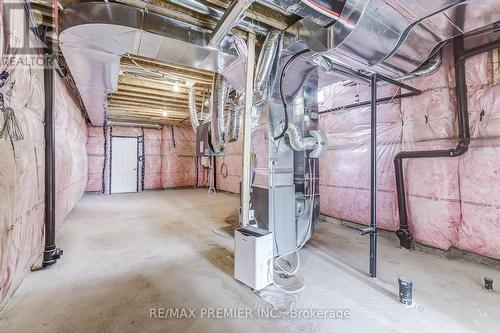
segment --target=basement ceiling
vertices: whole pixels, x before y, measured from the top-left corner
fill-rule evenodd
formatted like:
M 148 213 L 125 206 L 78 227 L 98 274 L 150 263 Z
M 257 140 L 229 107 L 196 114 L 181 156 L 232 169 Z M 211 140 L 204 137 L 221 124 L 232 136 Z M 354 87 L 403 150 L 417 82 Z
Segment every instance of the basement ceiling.
M 148 122 L 166 125 L 180 125 L 189 124 L 188 99 L 188 93 L 191 86 L 196 90 L 196 104 L 201 116 L 208 111 L 206 102 L 210 95 L 213 76 L 213 72 L 170 64 L 156 60 L 127 54 L 121 58 L 120 67 L 120 74 L 118 80 L 118 90 L 107 95 L 107 117 L 108 121 Z

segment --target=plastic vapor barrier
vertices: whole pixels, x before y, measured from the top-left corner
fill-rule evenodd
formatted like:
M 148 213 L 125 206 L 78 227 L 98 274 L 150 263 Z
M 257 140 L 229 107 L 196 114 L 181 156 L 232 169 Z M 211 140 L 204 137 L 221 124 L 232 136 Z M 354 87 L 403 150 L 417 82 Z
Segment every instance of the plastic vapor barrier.
M 466 60 L 469 112 L 472 141 L 468 153 L 457 158 L 404 159 L 404 171 L 410 229 L 417 242 L 444 250 L 454 247 L 495 258 L 500 259 L 500 246 L 494 242 L 500 235 L 500 168 L 499 164 L 500 148 L 500 104 L 500 87 L 495 84 L 490 51 Z M 423 90 L 422 95 L 378 105 L 378 144 L 377 151 L 378 171 L 377 180 L 378 200 L 377 205 L 378 227 L 389 230 L 397 230 L 399 224 L 396 194 L 393 158 L 401 150 L 425 150 L 455 148 L 457 136 L 455 82 L 452 51 L 448 48 L 443 51 L 443 63 L 436 72 L 428 76 L 410 79 L 404 82 Z M 328 153 L 320 161 L 321 212 L 326 215 L 364 224 L 369 224 L 369 173 L 365 172 L 369 168 L 370 142 L 370 107 L 343 110 L 341 106 L 369 99 L 369 87 L 359 84 L 336 83 L 323 89 L 320 93 L 321 98 L 320 111 L 335 109 L 331 112 L 321 114 L 320 126 L 328 135 Z M 379 84 L 379 98 L 396 93 L 388 85 Z
M 195 149 L 196 139 L 192 127 L 165 126 L 162 131 L 162 136 L 163 140 L 162 147 L 161 183 L 163 188 L 170 188 L 190 186 L 195 186 L 197 183 L 197 161 Z
M 237 141 L 227 145 L 225 149 L 224 156 L 217 157 L 216 168 L 217 190 L 220 190 L 233 193 L 239 193 L 241 177 L 242 177 L 242 136 L 241 133 Z
M 88 180 L 86 191 L 95 191 L 110 194 L 109 166 L 113 148 L 112 137 L 137 137 L 139 141 L 139 191 L 145 190 L 194 186 L 203 186 L 207 183 L 208 175 L 197 160 L 195 152 L 195 137 L 192 129 L 188 127 L 166 126 L 162 129 L 149 129 L 137 127 L 122 127 L 118 126 L 98 127 L 89 126 L 87 146 L 88 160 Z
M 5 107 L 11 107 L 23 138 L 16 138 L 8 133 L 0 138 L 0 154 L 2 160 L 0 170 L 0 304 L 10 297 L 22 280 L 25 274 L 43 250 L 44 240 L 44 226 L 45 192 L 44 175 L 45 170 L 44 109 L 44 77 L 43 67 L 31 62 L 29 57 L 37 57 L 37 54 L 24 55 L 20 53 L 14 56 L 23 63 L 12 66 L 5 62 L 0 63 L 1 71 L 10 74 L 0 90 L 5 102 Z M 54 78 L 55 99 L 54 106 L 55 119 L 56 195 L 56 220 L 58 227 L 79 200 L 87 183 L 87 155 L 86 151 L 87 129 L 78 104 L 64 80 L 55 73 Z M 2 24 L 0 26 L 4 35 L 9 31 L 12 40 L 18 41 L 24 30 L 25 21 L 21 18 L 15 18 L 10 25 L 4 21 L 8 15 L 1 15 Z M 7 44 L 0 51 L 2 57 L 12 56 L 13 52 Z M 0 112 L 0 129 L 4 127 L 6 112 Z M 29 35 L 31 45 L 38 45 L 34 35 Z M 0 4 L 3 14 L 4 4 Z M 21 16 L 24 11 L 17 11 Z

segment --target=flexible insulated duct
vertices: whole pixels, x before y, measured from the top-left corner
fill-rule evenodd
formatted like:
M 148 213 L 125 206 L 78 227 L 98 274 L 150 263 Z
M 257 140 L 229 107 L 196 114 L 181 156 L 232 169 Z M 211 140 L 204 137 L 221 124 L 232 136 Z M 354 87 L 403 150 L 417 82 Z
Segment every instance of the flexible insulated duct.
M 286 134 L 288 136 L 291 147 L 296 151 L 302 151 L 313 150 L 317 148 L 318 144 L 317 140 L 313 137 L 309 137 L 303 138 L 300 129 L 294 124 L 289 124 Z
M 225 79 L 223 75 L 217 73 L 214 77 L 213 89 L 211 103 L 212 120 L 211 121 L 211 135 L 212 147 L 215 153 L 219 153 L 223 151 L 225 147 L 226 143 L 225 132 L 224 109 L 229 90 L 229 82 Z
M 244 94 L 237 96 L 233 96 L 231 99 L 231 104 L 229 114 L 229 118 L 226 123 L 226 129 L 225 131 L 226 135 L 226 139 L 228 143 L 234 142 L 238 140 L 241 120 L 241 116 L 244 108 Z
M 195 101 L 195 95 L 196 91 L 192 86 L 189 90 L 188 97 L 189 115 L 192 127 L 195 132 L 199 125 L 196 106 Z
M 260 53 L 256 68 L 256 74 L 254 84 L 254 93 L 253 102 L 254 106 L 258 105 L 265 101 L 267 97 L 269 86 L 269 80 L 272 68 L 275 63 L 277 56 L 281 38 L 281 31 L 274 29 L 269 32 L 269 33 L 262 47 L 261 53 Z

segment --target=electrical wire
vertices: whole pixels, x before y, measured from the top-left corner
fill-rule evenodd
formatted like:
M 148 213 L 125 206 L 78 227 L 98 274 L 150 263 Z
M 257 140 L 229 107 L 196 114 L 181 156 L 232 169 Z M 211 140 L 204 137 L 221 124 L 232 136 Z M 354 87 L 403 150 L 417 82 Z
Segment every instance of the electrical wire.
M 3 124 L 0 130 L 0 138 L 6 137 L 8 136 L 12 142 L 20 141 L 24 139 L 24 135 L 21 127 L 19 121 L 16 116 L 13 108 L 9 106 L 5 107 L 4 102 L 4 98 L 3 94 L 0 94 L 0 109 L 3 115 Z M 8 97 L 12 97 L 12 91 L 15 83 L 15 82 L 11 82 L 9 90 L 6 94 Z
M 214 186 L 214 174 L 213 159 L 215 159 L 215 155 L 210 158 L 210 165 L 208 191 L 208 195 L 209 197 L 213 197 L 217 192 Z
M 172 81 L 174 82 L 178 82 L 182 81 L 177 78 L 177 77 L 166 72 L 161 71 L 157 70 L 151 70 L 144 67 L 138 63 L 131 57 L 130 53 L 126 53 L 127 56 L 132 63 L 139 68 L 146 72 L 157 76 L 158 77 L 167 78 Z
M 288 69 L 288 68 L 295 59 L 304 54 L 310 52 L 310 50 L 309 49 L 305 49 L 291 56 L 285 64 L 281 73 L 280 78 L 280 96 L 284 109 L 284 123 L 285 121 L 284 127 L 282 131 L 278 136 L 274 137 L 274 140 L 277 140 L 285 136 L 286 133 L 288 129 L 288 125 L 289 121 L 288 117 L 287 104 L 285 99 L 284 88 L 284 77 Z
M 229 175 L 228 170 L 228 166 L 226 162 L 225 161 L 225 154 L 222 159 L 222 163 L 220 169 L 220 173 L 223 179 L 226 179 L 228 176 Z
M 316 188 L 315 184 L 316 176 L 316 167 L 315 160 L 309 158 L 308 162 L 311 172 L 311 176 L 310 180 L 312 184 L 309 188 L 310 205 L 309 206 L 309 221 L 307 229 L 300 239 L 298 247 L 294 250 L 276 257 L 268 262 L 269 269 L 268 270 L 268 276 L 274 286 L 280 290 L 288 294 L 295 294 L 300 292 L 305 289 L 306 284 L 304 278 L 301 274 L 297 273 L 300 266 L 300 256 L 298 252 L 305 244 L 307 241 L 307 236 L 311 233 L 314 207 L 314 199 Z M 294 277 L 300 280 L 302 283 L 301 287 L 294 289 L 286 289 L 278 284 L 274 278 L 274 272 L 288 279 Z M 271 197 L 273 206 L 273 215 L 275 210 L 274 203 L 274 160 L 271 165 L 272 183 L 273 193 Z M 292 264 L 286 257 L 293 254 L 295 254 L 297 258 L 297 263 L 294 268 Z M 289 269 L 285 268 L 280 264 L 280 260 L 286 263 L 289 267 Z M 277 246 L 276 238 L 273 234 L 274 238 Z M 311 165 L 311 159 L 313 164 Z

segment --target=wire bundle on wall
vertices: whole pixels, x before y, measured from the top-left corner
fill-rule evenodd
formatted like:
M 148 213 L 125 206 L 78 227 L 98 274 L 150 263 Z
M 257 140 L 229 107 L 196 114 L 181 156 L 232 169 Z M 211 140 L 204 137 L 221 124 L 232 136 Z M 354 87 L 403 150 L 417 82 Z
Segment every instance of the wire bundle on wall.
M 2 112 L 4 122 L 0 130 L 0 138 L 6 137 L 8 136 L 12 142 L 23 140 L 24 138 L 23 132 L 21 128 L 18 120 L 15 114 L 14 109 L 9 106 L 5 108 L 4 102 L 4 98 L 3 94 L 0 94 L 0 109 Z M 11 97 L 13 87 L 15 80 L 11 85 L 9 91 L 7 92 L 7 96 Z

